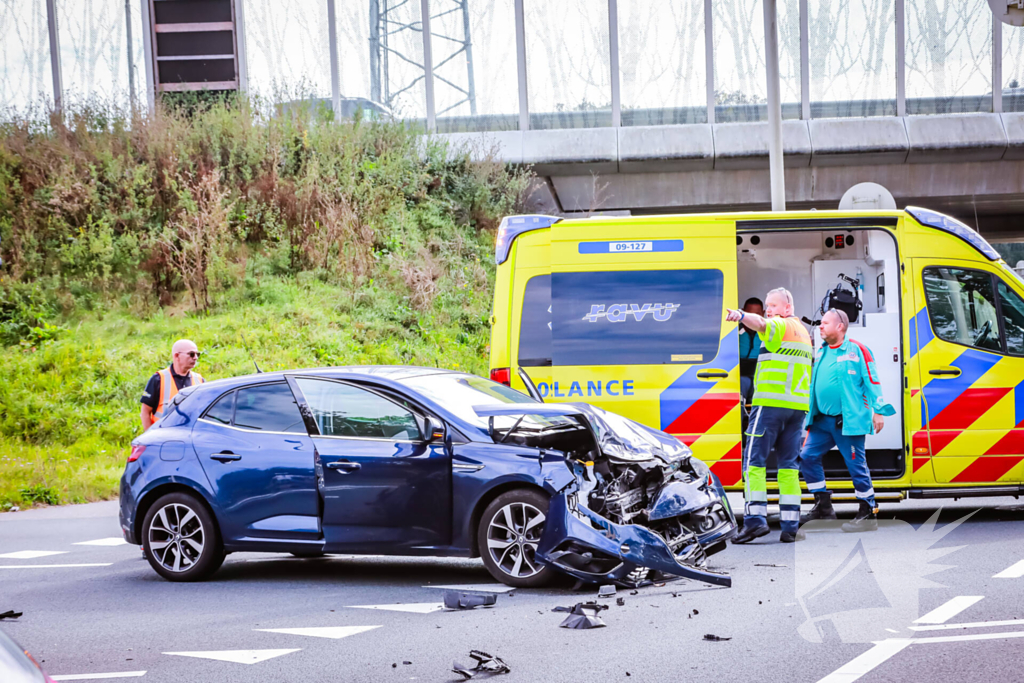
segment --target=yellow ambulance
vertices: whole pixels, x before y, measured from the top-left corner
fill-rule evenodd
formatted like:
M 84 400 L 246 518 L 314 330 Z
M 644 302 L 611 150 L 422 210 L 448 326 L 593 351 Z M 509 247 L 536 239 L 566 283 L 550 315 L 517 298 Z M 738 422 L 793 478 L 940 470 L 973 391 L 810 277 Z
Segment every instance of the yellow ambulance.
M 725 320 L 725 311 L 780 286 L 793 292 L 797 315 L 817 322 L 828 296 L 840 292 L 860 303 L 847 335 L 872 349 L 885 399 L 898 410 L 880 433 L 866 437 L 867 455 L 879 499 L 1019 495 L 1024 485 L 1024 283 L 977 232 L 955 219 L 930 210 L 910 207 L 902 211 L 750 213 L 566 219 L 544 216 L 511 216 L 502 221 L 496 240 L 497 273 L 493 311 L 490 369 L 491 378 L 526 392 L 524 373 L 547 402 L 588 402 L 675 435 L 705 461 L 727 489 L 742 490 L 741 449 L 740 342 L 747 331 Z M 825 457 L 826 476 L 838 499 L 853 486 L 838 451 Z M 816 348 L 822 342 L 812 324 Z

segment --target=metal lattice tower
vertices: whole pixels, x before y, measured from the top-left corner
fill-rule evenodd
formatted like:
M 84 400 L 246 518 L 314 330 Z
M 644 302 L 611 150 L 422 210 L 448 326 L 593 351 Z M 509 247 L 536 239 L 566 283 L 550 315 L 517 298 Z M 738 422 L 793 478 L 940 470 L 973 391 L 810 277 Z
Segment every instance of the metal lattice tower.
M 370 53 L 371 99 L 392 108 L 401 94 L 412 88 L 425 77 L 422 54 L 406 54 L 402 52 L 395 37 L 405 31 L 423 32 L 422 22 L 411 22 L 399 18 L 399 9 L 414 0 L 370 0 Z M 434 53 L 433 78 L 461 94 L 461 99 L 436 114 L 441 115 L 468 102 L 471 115 L 477 114 L 468 0 L 430 0 L 430 19 L 432 46 Z M 466 88 L 437 74 L 438 69 L 464 53 L 467 73 Z M 389 67 L 393 57 L 419 68 L 420 74 L 407 83 L 393 83 Z M 462 36 L 440 33 L 441 18 L 455 13 L 461 13 Z

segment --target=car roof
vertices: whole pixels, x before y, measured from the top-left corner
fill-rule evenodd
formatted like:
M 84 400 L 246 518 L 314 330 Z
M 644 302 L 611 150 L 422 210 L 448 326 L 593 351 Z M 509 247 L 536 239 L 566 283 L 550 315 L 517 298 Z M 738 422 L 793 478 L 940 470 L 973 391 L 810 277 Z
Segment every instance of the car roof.
M 446 369 L 414 366 L 378 365 L 364 365 L 362 366 L 338 366 L 315 368 L 292 369 L 279 371 L 254 373 L 207 381 L 201 386 L 210 389 L 220 388 L 224 390 L 234 387 L 252 383 L 256 381 L 263 382 L 281 381 L 288 375 L 310 375 L 321 377 L 360 379 L 382 379 L 397 382 L 415 377 L 439 374 L 466 374 Z

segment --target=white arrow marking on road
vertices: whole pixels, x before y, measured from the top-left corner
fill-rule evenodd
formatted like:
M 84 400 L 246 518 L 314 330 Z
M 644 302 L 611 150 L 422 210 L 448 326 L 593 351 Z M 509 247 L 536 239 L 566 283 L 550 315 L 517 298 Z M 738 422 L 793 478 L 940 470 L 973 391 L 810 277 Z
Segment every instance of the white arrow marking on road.
M 1024 577 L 1024 560 L 1021 560 L 1003 571 L 993 576 L 993 578 L 1008 578 L 1008 579 Z
M 241 664 L 255 664 L 273 658 L 300 651 L 301 647 L 296 649 L 238 650 L 216 651 L 178 652 L 165 652 L 164 655 L 179 656 L 210 659 Z
M 125 672 L 103 673 L 66 675 L 54 675 L 49 677 L 55 681 L 86 680 L 96 680 L 118 678 L 123 678 L 140 677 L 145 675 L 147 671 L 137 671 L 133 672 Z
M 337 639 L 343 638 L 379 628 L 382 626 L 337 626 L 335 627 L 315 627 L 293 628 L 265 629 L 253 629 L 256 631 L 315 637 Z
M 75 543 L 72 545 L 89 546 L 114 546 L 127 545 L 127 541 L 120 537 L 110 537 L 88 541 Z
M 394 604 L 372 605 L 350 606 L 349 608 L 368 609 L 426 614 L 442 610 L 443 608 L 443 603 L 410 603 L 406 604 Z
M 915 624 L 941 624 L 983 599 L 985 596 L 957 596 L 923 616 L 915 620 Z
M 0 565 L 0 569 L 33 569 L 56 568 L 92 567 L 106 567 L 111 565 L 113 563 L 84 563 L 82 564 L 52 564 L 30 565 Z
M 431 585 L 423 586 L 423 588 L 433 588 L 440 589 L 459 590 L 473 592 L 498 593 L 506 593 L 516 590 L 515 587 L 507 586 L 503 584 L 483 584 L 471 585 Z
M 977 622 L 953 624 L 945 624 L 925 626 L 910 626 L 909 630 L 916 631 L 948 630 L 972 628 L 987 628 L 1001 626 L 1024 626 L 1024 620 L 1018 619 L 1013 620 L 1008 620 L 985 622 Z
M 33 559 L 67 553 L 67 551 L 49 551 L 27 550 L 19 551 L 0 554 L 0 558 L 11 559 Z

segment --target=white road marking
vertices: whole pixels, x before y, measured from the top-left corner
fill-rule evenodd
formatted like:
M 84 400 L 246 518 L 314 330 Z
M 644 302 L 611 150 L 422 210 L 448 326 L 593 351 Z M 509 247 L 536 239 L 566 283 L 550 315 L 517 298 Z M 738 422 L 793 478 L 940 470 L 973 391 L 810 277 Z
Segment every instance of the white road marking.
M 96 680 L 118 678 L 125 678 L 140 677 L 145 675 L 147 671 L 136 671 L 132 672 L 125 672 L 103 673 L 85 674 L 55 675 L 49 677 L 55 681 L 86 680 Z
M 391 604 L 373 605 L 347 606 L 351 608 L 392 611 L 426 614 L 442 610 L 444 606 L 443 603 L 409 603 L 407 604 Z
M 993 578 L 1008 578 L 1008 579 L 1024 577 L 1024 560 L 1021 560 L 1008 568 L 994 575 Z
M 985 628 L 1001 626 L 1024 626 L 1024 620 L 1019 619 L 1008 620 L 985 622 L 977 622 L 954 624 L 945 624 L 925 626 L 913 626 L 909 627 L 910 630 L 917 631 L 947 630 L 973 628 Z
M 870 649 L 822 679 L 817 683 L 849 683 L 858 679 L 868 673 L 911 644 L 916 641 L 910 639 L 888 639 L 878 642 Z
M 300 651 L 301 647 L 294 649 L 235 650 L 215 651 L 177 652 L 165 652 L 164 655 L 179 656 L 210 659 L 241 664 L 255 664 L 273 658 Z
M 33 569 L 56 568 L 92 567 L 104 567 L 109 566 L 113 563 L 83 563 L 81 564 L 51 564 L 29 565 L 0 565 L 0 569 Z
M 923 616 L 915 620 L 915 624 L 941 624 L 983 599 L 985 596 L 957 596 L 946 603 L 935 609 Z
M 380 626 L 336 626 L 334 627 L 315 627 L 293 628 L 263 629 L 253 629 L 256 631 L 294 635 L 336 639 L 340 639 L 382 627 Z
M 23 551 L 18 551 L 0 554 L 0 558 L 11 559 L 33 559 L 61 554 L 65 554 L 69 551 L 50 551 L 28 550 L 21 550 Z
M 919 638 L 911 640 L 911 644 L 945 643 L 1012 638 L 1019 638 L 1024 637 L 1024 631 L 1018 631 L 1016 632 L 1010 632 L 983 634 L 979 634 L 956 636 L 950 636 L 923 638 Z
M 121 537 L 108 537 L 106 538 L 74 543 L 73 545 L 87 546 L 114 546 L 127 545 L 127 542 Z
M 431 585 L 423 586 L 423 588 L 429 588 L 455 590 L 459 590 L 471 592 L 500 593 L 507 593 L 516 590 L 514 587 L 507 586 L 503 584 L 469 584 L 465 585 Z

